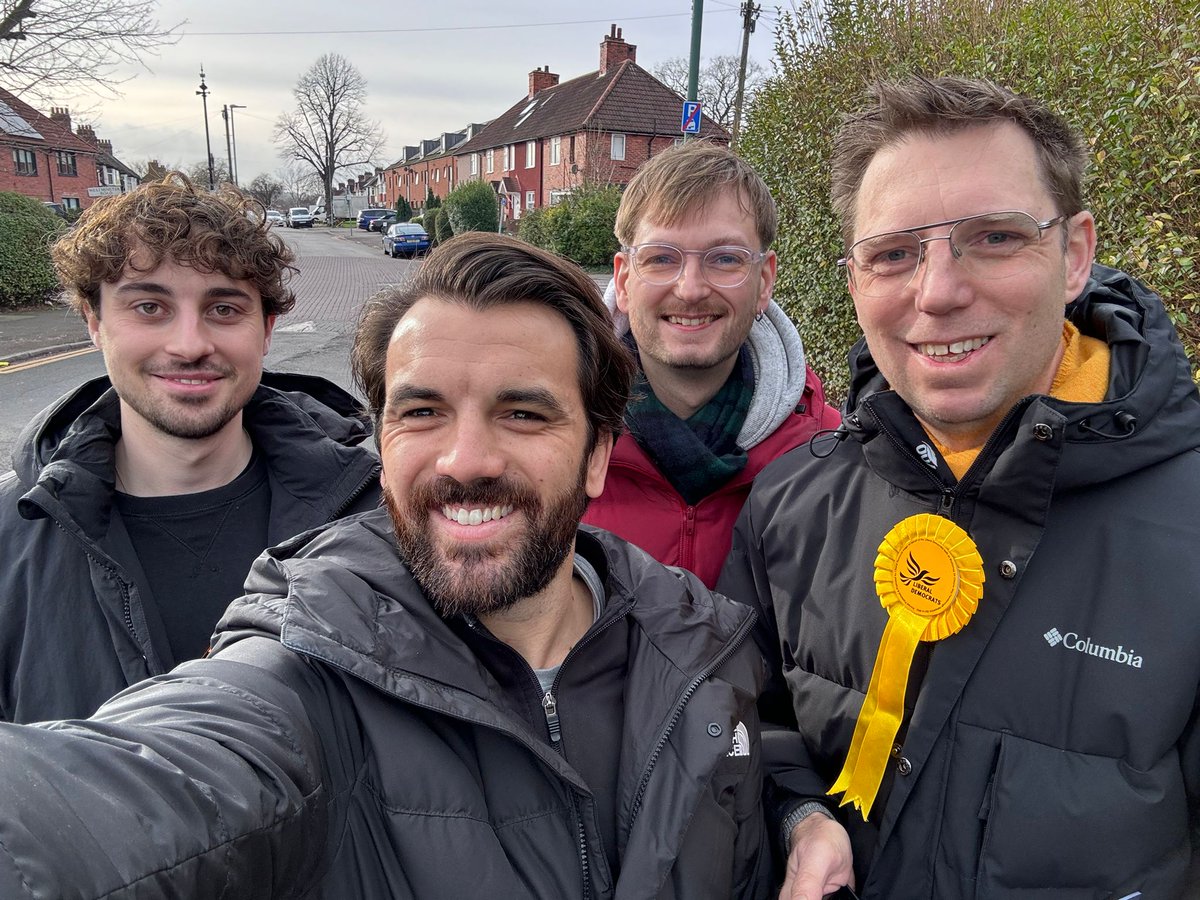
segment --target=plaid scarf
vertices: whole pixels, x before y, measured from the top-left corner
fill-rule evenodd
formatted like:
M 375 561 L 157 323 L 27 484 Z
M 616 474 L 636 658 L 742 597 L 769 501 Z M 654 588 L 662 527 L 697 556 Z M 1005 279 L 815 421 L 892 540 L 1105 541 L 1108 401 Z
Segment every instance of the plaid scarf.
M 639 366 L 632 399 L 626 409 L 625 422 L 630 433 L 688 505 L 695 505 L 744 469 L 748 454 L 735 442 L 750 407 L 754 389 L 753 368 L 747 348 L 744 344 L 728 380 L 707 404 L 686 420 L 680 419 L 659 401 Z

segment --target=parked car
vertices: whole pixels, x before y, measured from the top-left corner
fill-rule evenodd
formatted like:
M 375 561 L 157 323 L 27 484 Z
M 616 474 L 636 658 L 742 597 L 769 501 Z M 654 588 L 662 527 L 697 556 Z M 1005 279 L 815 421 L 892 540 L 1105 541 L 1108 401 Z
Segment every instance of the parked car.
M 359 212 L 357 218 L 356 223 L 358 228 L 364 230 L 369 230 L 369 224 L 371 220 L 378 218 L 392 211 L 386 208 L 367 208 Z
M 287 219 L 287 226 L 293 228 L 299 228 L 304 227 L 311 228 L 313 224 L 313 217 L 308 208 L 303 206 L 290 208 Z
M 384 232 L 392 225 L 396 224 L 398 219 L 398 214 L 394 211 L 390 211 L 384 215 L 373 219 L 368 222 L 368 231 Z
M 411 223 L 396 223 L 387 228 L 382 239 L 384 253 L 396 258 L 402 255 L 407 255 L 411 257 L 428 250 L 430 246 L 430 240 L 422 225 Z
M 273 209 L 268 209 L 265 214 L 265 218 L 268 223 L 273 226 L 286 226 L 287 222 L 286 218 L 280 211 Z

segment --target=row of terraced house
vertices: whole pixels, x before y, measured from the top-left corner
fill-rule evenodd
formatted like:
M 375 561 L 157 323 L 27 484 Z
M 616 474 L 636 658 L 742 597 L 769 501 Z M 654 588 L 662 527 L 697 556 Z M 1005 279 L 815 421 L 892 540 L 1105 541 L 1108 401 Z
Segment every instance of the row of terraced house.
M 472 179 L 486 179 L 499 194 L 503 218 L 510 223 L 527 210 L 553 204 L 583 183 L 625 184 L 647 159 L 681 140 L 681 97 L 636 63 L 636 46 L 626 42 L 615 24 L 601 42 L 599 69 L 564 82 L 546 66 L 530 71 L 527 94 L 487 124 L 474 124 L 404 148 L 402 157 L 357 186 L 370 193 L 373 205 L 392 207 L 402 198 L 419 212 L 430 194 L 441 199 L 459 184 Z M 722 127 L 703 116 L 700 137 L 727 142 L 730 137 Z
M 114 157 L 111 142 L 99 139 L 90 125 L 81 125 L 73 130 L 68 108 L 52 108 L 48 117 L 9 92 L 0 88 L 0 191 L 11 191 L 48 203 L 58 204 L 62 209 L 84 209 L 99 197 L 127 192 L 137 186 L 140 180 L 138 174 Z

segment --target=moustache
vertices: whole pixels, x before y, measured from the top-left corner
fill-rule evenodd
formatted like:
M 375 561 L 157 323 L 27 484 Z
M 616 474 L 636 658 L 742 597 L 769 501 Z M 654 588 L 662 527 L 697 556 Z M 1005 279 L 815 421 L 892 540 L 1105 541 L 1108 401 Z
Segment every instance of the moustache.
M 440 476 L 414 488 L 410 492 L 410 503 L 419 509 L 439 510 L 445 505 L 473 507 L 506 506 L 535 512 L 541 508 L 541 500 L 532 488 L 518 484 L 506 476 L 476 479 L 464 484 L 449 476 Z

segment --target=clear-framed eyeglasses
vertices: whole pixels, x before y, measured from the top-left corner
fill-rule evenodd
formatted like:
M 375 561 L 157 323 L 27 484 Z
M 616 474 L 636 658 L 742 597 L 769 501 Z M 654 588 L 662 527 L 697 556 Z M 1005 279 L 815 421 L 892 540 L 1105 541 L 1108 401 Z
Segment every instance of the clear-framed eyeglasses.
M 687 256 L 700 257 L 700 268 L 703 278 L 713 287 L 732 288 L 745 284 L 754 266 L 767 256 L 767 251 L 754 251 L 742 246 L 720 246 L 705 250 L 684 250 L 668 243 L 645 243 L 620 248 L 628 258 L 636 275 L 647 283 L 661 286 L 675 283 L 683 273 Z
M 857 293 L 866 297 L 886 296 L 904 289 L 913 279 L 925 257 L 925 244 L 946 239 L 953 258 L 975 276 L 990 280 L 999 280 L 1021 274 L 1027 270 L 1033 256 L 1029 251 L 1040 242 L 1045 231 L 1065 221 L 1069 217 L 1062 215 L 1040 222 L 1030 214 L 1020 211 L 1000 211 L 933 223 L 910 229 L 873 235 L 855 242 L 837 264 L 848 269 L 850 279 Z M 950 225 L 947 235 L 922 238 L 918 232 Z

